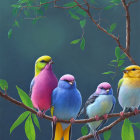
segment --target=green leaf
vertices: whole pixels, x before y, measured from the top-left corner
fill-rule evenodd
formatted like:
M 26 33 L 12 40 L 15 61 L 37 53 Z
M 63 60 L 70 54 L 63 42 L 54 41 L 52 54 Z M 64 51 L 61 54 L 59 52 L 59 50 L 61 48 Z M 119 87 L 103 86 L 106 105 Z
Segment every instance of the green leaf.
M 0 87 L 3 91 L 4 90 L 6 89 L 7 91 L 8 87 L 8 84 L 6 80 L 0 79 Z
M 123 60 L 119 60 L 118 63 L 118 67 L 122 66 L 123 65 L 125 61 Z
M 140 129 L 140 123 L 136 122 L 138 123 L 131 123 L 134 125 L 139 129 Z
M 30 15 L 29 12 L 30 11 L 24 10 L 24 12 L 25 16 L 29 16 Z
M 32 102 L 29 96 L 21 89 L 17 86 L 16 87 L 18 91 L 18 93 L 23 103 L 24 104 L 29 107 L 33 108 Z
M 125 67 L 123 67 L 120 69 L 121 71 L 125 70 Z
M 14 4 L 12 5 L 11 6 L 11 7 L 16 8 L 21 8 L 23 6 Z
M 31 112 L 27 111 L 23 113 L 18 117 L 18 118 L 13 124 L 10 129 L 10 134 L 11 134 L 13 130 L 21 124 L 27 117 L 30 113 Z
M 48 1 L 44 0 L 40 0 L 40 4 L 46 3 Z
M 16 20 L 15 19 L 14 25 L 17 27 L 19 27 L 19 22 Z
M 111 130 L 107 130 L 109 131 L 105 131 L 103 134 L 104 138 L 104 140 L 109 140 L 111 136 Z
M 84 20 L 81 20 L 80 23 L 81 28 L 84 28 L 86 23 L 86 22 L 85 18 Z
M 91 2 L 91 3 L 95 4 L 96 3 L 95 0 L 90 0 Z
M 110 10 L 113 6 L 114 8 L 114 5 L 111 5 L 107 6 L 103 9 L 106 10 Z
M 126 54 L 122 54 L 120 57 L 120 59 L 122 59 L 126 58 Z
M 116 66 L 112 64 L 108 64 L 109 66 L 114 67 Z
M 71 2 L 63 5 L 66 7 L 72 7 L 78 5 L 74 2 Z
M 78 42 L 82 39 L 78 39 L 71 41 L 70 45 L 71 44 L 75 44 L 80 43 Z
M 110 62 L 119 62 L 117 60 L 113 60 Z
M 21 4 L 28 3 L 30 1 L 28 0 L 19 0 L 18 3 Z
M 118 24 L 115 23 L 111 24 L 110 28 L 110 32 L 113 32 L 115 29 L 117 25 Z
M 12 35 L 13 30 L 11 29 L 9 29 L 8 34 L 8 38 L 10 39 Z
M 81 129 L 82 136 L 84 136 L 88 134 L 88 129 L 86 125 L 84 125 Z
M 80 20 L 80 18 L 69 10 L 69 13 L 71 17 L 72 18 L 76 20 Z
M 83 36 L 80 46 L 80 47 L 83 51 L 85 48 L 85 40 Z
M 122 127 L 122 133 L 121 134 L 122 140 L 135 140 L 133 128 L 131 122 L 127 119 L 125 119 Z
M 40 131 L 40 125 L 38 119 L 35 114 L 32 114 L 32 117 L 35 124 L 39 129 Z
M 110 2 L 116 5 L 117 5 L 122 1 L 120 0 L 111 0 Z
M 25 123 L 25 133 L 28 139 L 29 140 L 35 140 L 36 134 L 35 135 L 35 130 L 32 120 L 31 116 L 30 114 Z
M 76 9 L 76 13 L 77 13 L 85 17 L 86 17 L 87 13 L 82 9 L 80 8 L 79 7 L 77 11 Z
M 104 74 L 109 74 L 116 73 L 112 71 L 108 71 L 108 72 L 101 73 Z
M 118 47 L 116 47 L 115 51 L 115 55 L 118 61 L 119 58 L 120 60 L 120 48 Z

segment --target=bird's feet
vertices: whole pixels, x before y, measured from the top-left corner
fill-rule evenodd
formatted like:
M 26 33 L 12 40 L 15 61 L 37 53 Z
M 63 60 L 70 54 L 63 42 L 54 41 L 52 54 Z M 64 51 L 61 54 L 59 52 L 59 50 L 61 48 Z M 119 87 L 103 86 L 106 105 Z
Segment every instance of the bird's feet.
M 37 113 L 37 116 L 41 118 L 43 118 L 44 113 L 39 110 Z
M 122 112 L 124 111 L 120 112 L 120 117 L 123 118 L 124 116 L 124 112 Z
M 57 121 L 58 120 L 56 116 L 53 116 L 53 123 L 55 124 Z
M 136 116 L 139 112 L 138 108 L 135 108 L 134 113 Z
M 75 121 L 75 119 L 73 118 L 72 119 L 71 117 L 70 122 L 72 125 Z
M 106 121 L 108 118 L 108 114 L 104 114 L 103 116 Z
M 94 117 L 96 121 L 99 121 L 99 116 L 97 115 Z

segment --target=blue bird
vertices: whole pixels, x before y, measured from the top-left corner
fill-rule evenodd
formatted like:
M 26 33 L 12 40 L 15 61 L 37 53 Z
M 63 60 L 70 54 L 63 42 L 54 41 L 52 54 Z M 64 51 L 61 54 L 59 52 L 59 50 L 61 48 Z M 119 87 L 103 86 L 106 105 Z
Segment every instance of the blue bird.
M 97 133 L 98 130 L 106 123 L 107 119 L 109 113 L 113 112 L 116 101 L 115 97 L 113 95 L 113 91 L 110 84 L 106 82 L 102 82 L 104 83 L 99 84 L 95 92 L 90 96 L 86 102 L 84 107 L 80 112 L 78 116 L 84 113 L 86 114 L 88 118 L 92 118 L 95 117 L 96 121 L 89 123 L 88 122 L 88 126 L 90 127 L 90 133 L 94 135 L 94 137 L 96 140 L 100 140 L 100 138 Z M 100 116 L 104 116 L 105 120 L 99 120 L 99 118 Z
M 82 103 L 82 99 L 81 95 L 79 91 L 76 87 L 76 84 L 74 76 L 70 75 L 71 74 L 67 74 L 63 76 L 59 79 L 58 86 L 53 90 L 52 97 L 52 102 L 51 113 L 53 117 L 53 133 L 52 140 L 62 140 L 63 137 L 64 139 L 65 140 L 70 140 L 71 132 L 71 124 L 62 123 L 58 122 L 57 121 L 56 123 L 57 119 L 70 120 L 72 124 L 73 121 L 74 123 L 74 118 L 75 120 L 80 110 Z

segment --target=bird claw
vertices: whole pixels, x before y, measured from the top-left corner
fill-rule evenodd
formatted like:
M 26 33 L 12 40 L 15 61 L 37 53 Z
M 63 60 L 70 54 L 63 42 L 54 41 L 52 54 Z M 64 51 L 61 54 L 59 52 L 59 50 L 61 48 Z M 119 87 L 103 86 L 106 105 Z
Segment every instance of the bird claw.
M 122 112 L 124 111 L 120 112 L 120 117 L 122 117 L 123 119 L 124 115 L 124 112 Z
M 75 122 L 75 119 L 73 118 L 71 118 L 70 121 L 71 124 Z
M 56 116 L 53 116 L 53 121 L 55 124 L 57 120 L 58 120 Z
M 38 111 L 37 114 L 38 117 L 43 118 L 44 113 L 40 111 Z
M 96 121 L 99 121 L 99 116 L 97 115 L 94 117 Z
M 139 112 L 138 108 L 135 108 L 134 113 L 136 116 Z
M 108 118 L 108 114 L 104 114 L 103 116 L 106 121 Z

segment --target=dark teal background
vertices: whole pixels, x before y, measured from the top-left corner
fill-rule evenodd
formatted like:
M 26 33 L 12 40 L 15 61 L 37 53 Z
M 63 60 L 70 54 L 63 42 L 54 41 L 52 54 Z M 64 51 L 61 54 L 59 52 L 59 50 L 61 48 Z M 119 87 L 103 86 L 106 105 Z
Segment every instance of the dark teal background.
M 24 20 L 24 17 L 19 18 L 20 22 L 20 29 L 14 28 L 12 38 L 9 40 L 7 34 L 14 21 L 14 17 L 12 15 L 12 9 L 10 5 L 17 1 L 3 0 L 0 5 L 0 78 L 8 81 L 9 85 L 8 94 L 14 98 L 20 100 L 15 86 L 17 85 L 28 93 L 30 82 L 34 75 L 34 63 L 36 59 L 42 55 L 50 55 L 55 63 L 53 69 L 58 79 L 64 74 L 73 74 L 76 79 L 78 88 L 81 92 L 84 104 L 87 99 L 95 90 L 98 84 L 104 81 L 111 83 L 114 91 L 114 95 L 117 99 L 116 89 L 118 80 L 122 77 L 122 72 L 112 81 L 109 75 L 102 75 L 103 72 L 110 70 L 110 68 L 107 64 L 115 57 L 114 54 L 115 47 L 117 46 L 115 41 L 104 33 L 98 30 L 94 24 L 88 19 L 85 29 L 85 36 L 86 44 L 84 52 L 80 49 L 80 45 L 70 45 L 70 42 L 75 39 L 80 38 L 82 31 L 79 25 L 79 21 L 72 20 L 66 10 L 50 8 L 46 13 L 47 17 L 34 24 L 29 20 Z M 0 98 L 0 140 L 26 140 L 24 129 L 24 124 L 15 129 L 11 135 L 9 133 L 10 127 L 20 114 L 25 110 Z M 140 2 L 138 2 L 130 7 L 131 15 L 131 54 L 138 64 L 140 64 L 140 42 L 139 44 L 140 36 L 140 19 L 139 15 L 140 11 Z M 101 24 L 106 27 L 106 25 L 116 22 L 117 24 L 116 35 L 119 34 L 123 47 L 125 44 L 125 15 L 124 10 L 120 7 L 116 7 L 111 10 L 102 13 Z M 41 128 L 41 132 L 36 127 L 36 133 L 37 137 L 36 140 L 51 140 L 51 123 L 43 119 L 39 119 Z M 121 140 L 121 129 L 122 123 L 120 123 L 112 129 L 112 135 L 111 140 Z M 72 140 L 75 140 L 81 136 L 81 125 L 73 125 L 73 131 Z M 119 112 L 122 110 L 120 106 L 117 102 L 114 112 Z M 135 129 L 136 140 L 139 140 L 140 134 L 140 130 Z M 134 122 L 140 122 L 140 116 L 137 116 L 131 120 Z M 132 64 L 127 59 L 125 66 Z M 110 119 L 108 123 L 113 121 L 115 119 Z

